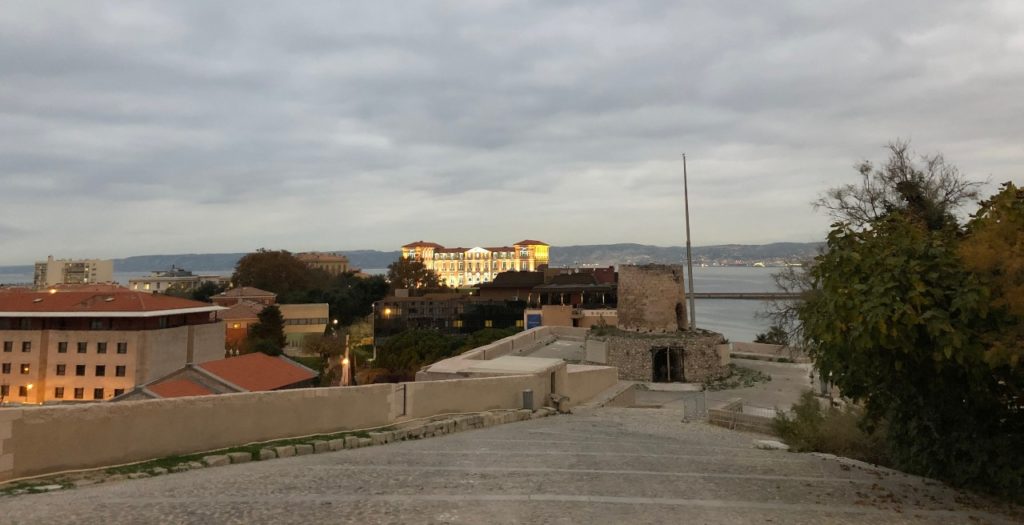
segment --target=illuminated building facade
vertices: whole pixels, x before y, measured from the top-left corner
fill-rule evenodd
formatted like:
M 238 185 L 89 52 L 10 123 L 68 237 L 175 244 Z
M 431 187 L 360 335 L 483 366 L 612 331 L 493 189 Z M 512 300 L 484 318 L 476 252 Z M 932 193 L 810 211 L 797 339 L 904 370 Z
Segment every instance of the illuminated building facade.
M 475 286 L 492 281 L 497 274 L 507 271 L 535 271 L 549 265 L 549 245 L 543 242 L 534 240 L 524 240 L 509 246 L 497 247 L 447 248 L 436 243 L 421 241 L 408 244 L 402 247 L 402 256 L 407 259 L 417 260 L 436 273 L 441 283 L 450 287 Z

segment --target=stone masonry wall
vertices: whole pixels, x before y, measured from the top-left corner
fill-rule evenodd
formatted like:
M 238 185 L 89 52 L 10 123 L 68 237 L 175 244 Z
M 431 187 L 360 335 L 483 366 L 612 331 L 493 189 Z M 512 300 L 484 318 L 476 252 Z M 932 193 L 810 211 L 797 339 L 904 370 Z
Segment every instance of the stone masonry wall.
M 619 380 L 651 381 L 653 375 L 652 348 L 667 347 L 683 347 L 683 373 L 686 382 L 703 382 L 724 376 L 728 369 L 722 365 L 717 346 L 726 340 L 721 334 L 704 330 L 696 330 L 662 335 L 646 334 L 634 334 L 623 332 L 613 335 L 602 336 L 607 343 L 607 365 L 617 367 L 619 371 Z
M 619 268 L 618 297 L 617 313 L 618 319 L 618 327 L 623 330 L 641 332 L 674 332 L 687 329 L 687 316 L 683 267 L 679 265 L 648 264 L 650 265 L 624 265 Z

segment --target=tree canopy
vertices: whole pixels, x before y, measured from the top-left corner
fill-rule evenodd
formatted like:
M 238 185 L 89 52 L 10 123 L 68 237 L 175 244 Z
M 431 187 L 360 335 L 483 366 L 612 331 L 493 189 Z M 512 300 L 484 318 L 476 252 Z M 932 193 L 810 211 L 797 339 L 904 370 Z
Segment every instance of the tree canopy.
M 827 250 L 808 268 L 804 301 L 796 307 L 805 347 L 822 373 L 839 387 L 843 395 L 864 404 L 870 422 L 887 422 L 887 441 L 898 467 L 909 471 L 1019 497 L 1024 488 L 1024 419 L 1020 412 L 1024 375 L 1020 344 L 1024 315 L 1020 307 L 1024 213 L 1021 192 L 1009 184 L 985 204 L 967 224 L 961 227 L 950 211 L 970 197 L 973 187 L 961 179 L 957 171 L 934 159 L 925 170 L 906 169 L 904 151 L 896 147 L 878 183 L 888 186 L 864 192 L 831 193 L 841 221 L 829 232 Z
M 285 296 L 291 293 L 308 289 L 316 284 L 316 277 L 325 277 L 324 273 L 312 270 L 286 250 L 269 250 L 261 248 L 255 252 L 247 254 L 238 261 L 232 276 L 232 282 L 234 286 L 249 286 L 276 293 L 280 296 Z
M 261 352 L 270 355 L 281 355 L 287 342 L 284 332 L 284 320 L 279 307 L 275 305 L 268 305 L 257 316 L 259 321 L 250 327 L 244 346 L 246 353 Z
M 389 265 L 387 276 L 392 290 L 397 289 L 408 289 L 412 290 L 421 289 L 437 289 L 442 287 L 435 272 L 426 268 L 422 262 L 402 257 Z

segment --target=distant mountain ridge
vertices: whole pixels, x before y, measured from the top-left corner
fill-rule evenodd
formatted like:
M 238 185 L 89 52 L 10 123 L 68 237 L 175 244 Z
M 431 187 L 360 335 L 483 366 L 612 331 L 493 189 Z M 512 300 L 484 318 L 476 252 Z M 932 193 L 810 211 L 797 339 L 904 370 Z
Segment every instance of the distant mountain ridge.
M 551 266 L 576 266 L 580 265 L 603 266 L 626 264 L 665 263 L 678 263 L 685 260 L 685 248 L 677 246 L 664 247 L 631 243 L 618 244 L 558 246 L 551 246 Z M 729 261 L 751 263 L 783 260 L 794 262 L 813 257 L 824 244 L 819 242 L 809 243 L 780 242 L 760 245 L 731 244 L 693 247 L 694 262 Z M 133 256 L 114 260 L 115 272 L 144 272 L 166 269 L 172 265 L 197 272 L 230 270 L 245 253 L 215 253 L 211 254 L 178 254 Z M 337 252 L 348 257 L 352 266 L 365 269 L 384 269 L 400 256 L 401 251 L 357 250 L 341 250 Z M 33 273 L 32 265 L 0 266 L 0 273 Z

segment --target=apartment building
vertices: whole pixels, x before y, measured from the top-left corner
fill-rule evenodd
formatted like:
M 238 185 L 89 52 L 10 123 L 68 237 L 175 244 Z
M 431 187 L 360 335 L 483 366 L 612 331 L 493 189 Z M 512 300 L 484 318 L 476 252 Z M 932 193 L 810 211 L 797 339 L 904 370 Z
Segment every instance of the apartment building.
M 37 261 L 34 266 L 34 287 L 39 289 L 60 284 L 85 284 L 113 282 L 113 260 L 85 259 L 80 260 L 56 259 L 51 255 L 44 261 Z
M 149 276 L 129 279 L 128 288 L 134 291 L 142 291 L 154 293 L 165 292 L 172 288 L 182 292 L 190 292 L 208 282 L 224 287 L 230 283 L 230 277 L 218 275 L 197 275 L 191 271 L 176 267 L 172 265 L 170 269 L 151 272 Z
M 522 240 L 510 246 L 462 248 L 447 248 L 437 243 L 421 241 L 402 246 L 402 256 L 407 259 L 417 260 L 436 273 L 441 283 L 451 287 L 475 286 L 492 281 L 499 273 L 509 271 L 536 271 L 548 265 L 550 258 L 548 244 L 535 240 Z
M 30 291 L 12 291 L 0 295 L 0 401 L 27 403 L 94 401 L 107 400 L 190 364 L 224 358 L 224 325 L 214 315 L 223 307 L 174 297 L 112 288 L 108 290 Z
M 348 257 L 332 253 L 316 252 L 304 252 L 295 254 L 296 258 L 311 268 L 322 270 L 330 275 L 334 276 L 353 271 L 359 271 L 350 267 Z

